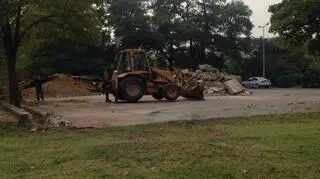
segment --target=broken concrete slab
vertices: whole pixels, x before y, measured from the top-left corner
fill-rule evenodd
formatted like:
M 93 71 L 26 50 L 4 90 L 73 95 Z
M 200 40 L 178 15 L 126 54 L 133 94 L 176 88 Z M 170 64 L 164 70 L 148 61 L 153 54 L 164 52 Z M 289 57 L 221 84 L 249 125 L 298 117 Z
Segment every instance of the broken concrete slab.
M 229 80 L 225 82 L 225 85 L 228 91 L 231 95 L 236 95 L 241 93 L 245 91 L 245 89 L 237 80 L 231 79 L 233 80 Z
M 6 126 L 16 126 L 18 124 L 18 120 L 10 113 L 6 110 L 0 105 L 0 122 L 3 127 Z
M 70 121 L 66 120 L 63 120 L 63 116 L 61 115 L 54 114 L 46 111 L 45 110 L 29 106 L 24 106 L 26 105 L 22 106 L 26 111 L 30 112 L 33 116 L 37 117 L 37 119 L 34 119 L 35 125 L 36 126 L 33 130 L 39 131 L 37 130 L 43 130 L 49 128 L 69 128 L 67 129 L 75 128 Z
M 53 113 L 48 112 L 42 109 L 37 109 L 39 108 L 24 105 L 20 108 L 14 106 L 6 103 L 0 103 L 1 106 L 6 110 L 13 114 L 18 120 L 18 125 L 26 127 L 32 127 L 31 132 L 42 131 L 44 131 L 49 128 L 62 128 L 73 129 L 75 128 L 70 121 L 62 119 L 62 115 L 58 115 Z
M 18 124 L 21 126 L 26 126 L 24 127 L 30 126 L 32 122 L 31 121 L 31 117 L 32 117 L 30 113 L 21 108 L 19 108 L 13 105 L 6 103 L 0 103 L 0 104 L 4 109 L 8 111 L 15 116 L 18 120 Z
M 39 117 L 43 117 L 44 118 L 49 116 L 50 115 L 49 112 L 41 110 L 38 109 L 30 106 L 22 105 L 22 108 L 25 109 L 25 110 L 33 115 L 35 115 Z
M 199 65 L 199 69 L 204 72 L 219 73 L 220 71 L 216 68 L 212 67 L 211 65 L 205 64 L 203 65 Z

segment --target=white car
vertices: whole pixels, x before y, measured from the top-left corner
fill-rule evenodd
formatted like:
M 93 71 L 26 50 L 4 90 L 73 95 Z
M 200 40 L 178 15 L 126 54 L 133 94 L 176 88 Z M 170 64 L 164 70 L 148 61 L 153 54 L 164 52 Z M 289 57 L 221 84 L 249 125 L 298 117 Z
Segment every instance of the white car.
M 270 80 L 266 78 L 262 77 L 252 77 L 250 78 L 246 81 L 243 82 L 242 85 L 247 88 L 270 88 L 272 84 Z

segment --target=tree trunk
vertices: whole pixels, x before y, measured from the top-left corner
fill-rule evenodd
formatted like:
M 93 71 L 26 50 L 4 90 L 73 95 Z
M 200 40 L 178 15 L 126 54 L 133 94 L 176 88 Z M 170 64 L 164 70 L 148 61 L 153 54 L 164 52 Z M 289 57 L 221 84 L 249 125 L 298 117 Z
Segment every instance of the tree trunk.
M 2 38 L 3 44 L 3 46 L 5 50 L 5 56 L 7 64 L 8 74 L 9 84 L 10 100 L 10 104 L 12 104 L 18 107 L 20 107 L 20 101 L 18 87 L 16 76 L 16 60 L 18 48 L 18 45 L 14 42 L 18 42 L 11 37 L 13 37 L 11 27 L 8 19 L 6 23 L 3 27 L 3 33 L 4 33 Z
M 18 86 L 16 76 L 16 56 L 17 52 L 15 50 L 10 53 L 12 53 L 10 57 L 7 57 L 7 62 L 8 74 L 9 84 L 10 100 L 10 104 L 12 104 L 18 107 L 22 106 L 21 105 L 20 101 L 19 94 Z
M 196 48 L 193 42 L 193 40 L 194 39 L 190 38 L 189 43 L 190 43 L 189 52 L 191 57 L 193 61 L 192 62 L 192 66 L 193 70 L 196 70 L 197 69 L 199 64 L 198 63 L 198 59 L 196 57 L 196 52 L 195 48 Z
M 200 50 L 199 54 L 200 58 L 199 56 L 200 60 L 200 64 L 201 63 L 203 64 L 208 63 L 205 52 L 205 46 L 203 41 L 201 42 L 200 43 Z
M 174 51 L 173 53 L 174 48 L 173 50 L 174 43 L 173 45 L 173 41 L 172 39 L 170 44 L 169 51 L 169 61 L 170 65 L 173 65 L 174 57 L 173 58 L 174 55 Z

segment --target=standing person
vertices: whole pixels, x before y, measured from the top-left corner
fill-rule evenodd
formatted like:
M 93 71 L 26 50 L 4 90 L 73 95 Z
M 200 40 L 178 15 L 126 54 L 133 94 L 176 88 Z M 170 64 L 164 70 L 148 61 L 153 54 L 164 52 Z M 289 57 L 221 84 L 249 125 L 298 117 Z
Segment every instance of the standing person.
M 18 88 L 18 92 L 20 100 L 20 101 L 24 103 L 25 102 L 22 95 L 22 90 L 23 90 L 21 85 L 19 84 L 22 82 L 20 76 L 17 77 Z
M 43 88 L 42 89 L 43 80 L 42 80 L 40 75 L 37 75 L 37 76 L 34 82 L 35 82 L 36 93 L 37 99 L 40 103 L 41 100 L 43 103 L 44 99 Z
M 105 69 L 104 74 L 104 90 L 106 98 L 105 101 L 107 103 L 112 101 L 109 99 L 109 93 L 112 87 L 111 80 L 107 71 Z

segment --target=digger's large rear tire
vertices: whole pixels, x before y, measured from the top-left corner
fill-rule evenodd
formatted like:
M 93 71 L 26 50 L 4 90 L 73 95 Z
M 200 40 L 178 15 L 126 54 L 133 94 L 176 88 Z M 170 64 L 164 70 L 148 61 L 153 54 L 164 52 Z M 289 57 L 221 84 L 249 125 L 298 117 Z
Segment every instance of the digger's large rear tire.
M 141 78 L 136 76 L 130 76 L 121 80 L 119 85 L 121 94 L 124 99 L 124 100 L 134 103 L 139 101 L 143 96 L 145 92 L 145 84 Z
M 168 84 L 168 86 L 167 84 L 163 90 L 163 94 L 164 98 L 170 102 L 176 101 L 180 94 L 179 95 L 179 90 L 177 86 L 174 84 Z

